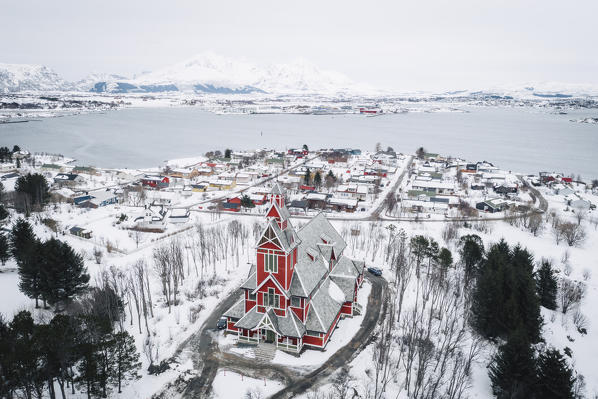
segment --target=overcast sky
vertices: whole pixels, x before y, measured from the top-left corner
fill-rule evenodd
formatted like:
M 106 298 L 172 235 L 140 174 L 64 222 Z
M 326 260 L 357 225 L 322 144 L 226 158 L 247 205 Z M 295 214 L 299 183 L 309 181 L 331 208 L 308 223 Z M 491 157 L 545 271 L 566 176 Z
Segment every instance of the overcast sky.
M 184 60 L 204 51 L 212 51 L 223 55 L 248 59 L 257 63 L 287 62 L 301 56 L 322 68 L 343 72 L 355 81 L 398 90 L 420 90 L 475 88 L 533 81 L 552 81 L 598 84 L 598 0 L 561 1 L 547 0 L 425 1 L 333 1 L 329 0 L 273 1 L 246 0 L 200 1 L 103 0 L 3 1 L 0 10 L 0 62 L 45 64 L 69 80 L 79 79 L 91 72 L 120 73 L 128 76 Z

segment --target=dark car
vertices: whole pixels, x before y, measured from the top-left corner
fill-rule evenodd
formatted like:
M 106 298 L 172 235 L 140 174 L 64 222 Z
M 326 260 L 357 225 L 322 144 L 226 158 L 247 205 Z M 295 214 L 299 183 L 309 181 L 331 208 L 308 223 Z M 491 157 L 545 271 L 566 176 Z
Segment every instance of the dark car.
M 225 317 L 221 317 L 218 321 L 216 325 L 217 329 L 220 330 L 226 329 L 227 325 L 227 318 Z
M 368 270 L 368 272 L 378 277 L 382 275 L 382 270 L 378 268 L 374 267 L 370 267 L 366 270 Z

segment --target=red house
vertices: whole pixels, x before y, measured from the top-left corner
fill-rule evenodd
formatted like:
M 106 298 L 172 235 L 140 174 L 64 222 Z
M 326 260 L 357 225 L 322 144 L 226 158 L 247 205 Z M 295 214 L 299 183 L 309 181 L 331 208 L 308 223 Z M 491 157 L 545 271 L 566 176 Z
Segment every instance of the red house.
M 347 244 L 321 212 L 297 232 L 291 223 L 281 188 L 276 184 L 270 195 L 270 207 L 266 214 L 267 225 L 256 245 L 256 263 L 251 266 L 248 278 L 241 286 L 243 297 L 223 314 L 227 319 L 227 332 L 237 334 L 239 343 L 260 344 L 264 342 L 275 344 L 277 348 L 297 353 L 306 347 L 324 348 L 340 319 L 346 316 L 352 316 L 361 312 L 357 299 L 357 293 L 363 281 L 364 262 L 353 260 L 342 254 Z
M 169 178 L 165 176 L 153 176 L 145 175 L 141 180 L 142 185 L 148 187 L 160 189 L 160 188 L 164 188 L 169 186 Z

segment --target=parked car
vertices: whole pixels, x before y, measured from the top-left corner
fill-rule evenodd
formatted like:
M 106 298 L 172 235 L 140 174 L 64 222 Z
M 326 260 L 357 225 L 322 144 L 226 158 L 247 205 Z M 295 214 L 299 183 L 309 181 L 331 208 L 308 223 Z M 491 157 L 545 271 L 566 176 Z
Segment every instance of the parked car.
M 368 272 L 376 276 L 380 277 L 382 274 L 382 270 L 378 268 L 374 267 L 370 267 L 366 270 L 368 270 Z
M 227 325 L 227 318 L 225 317 L 221 317 L 218 321 L 216 325 L 217 329 L 220 330 L 226 329 Z

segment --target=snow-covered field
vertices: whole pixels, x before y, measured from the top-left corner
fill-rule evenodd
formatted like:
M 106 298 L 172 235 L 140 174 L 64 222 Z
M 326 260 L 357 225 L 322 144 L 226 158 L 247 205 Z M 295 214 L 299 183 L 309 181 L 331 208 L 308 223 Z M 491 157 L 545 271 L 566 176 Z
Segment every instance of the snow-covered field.
M 285 386 L 281 383 L 276 381 L 252 378 L 221 369 L 217 374 L 212 387 L 215 399 L 220 399 L 239 398 L 244 397 L 249 392 L 253 393 L 255 398 L 267 397 L 275 393 Z

